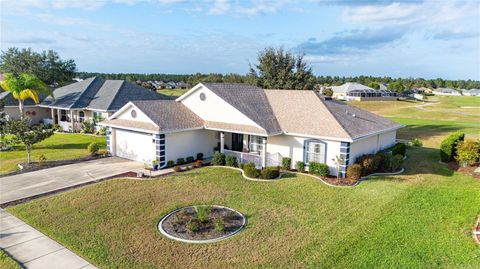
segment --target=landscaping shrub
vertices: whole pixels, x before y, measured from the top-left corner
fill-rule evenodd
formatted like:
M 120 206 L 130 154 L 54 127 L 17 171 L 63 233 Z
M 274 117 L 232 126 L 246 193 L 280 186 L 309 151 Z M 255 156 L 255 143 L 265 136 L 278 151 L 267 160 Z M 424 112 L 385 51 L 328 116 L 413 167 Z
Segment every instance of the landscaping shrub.
M 196 168 L 198 168 L 202 167 L 203 163 L 203 161 L 201 160 L 196 160 L 194 164 L 195 169 Z
M 47 160 L 46 156 L 43 154 L 42 153 L 39 157 L 38 161 L 41 166 L 43 166 Z
M 380 161 L 378 168 L 378 171 L 387 172 L 385 171 L 390 171 L 390 168 L 392 155 L 386 152 L 381 152 L 377 153 L 377 155 L 378 157 L 379 155 Z
M 195 161 L 193 160 L 195 160 L 193 156 L 188 156 L 186 159 L 186 163 L 191 163 Z
M 244 168 L 244 163 L 239 163 L 239 168 L 243 170 Z
M 223 232 L 225 229 L 225 224 L 222 218 L 217 218 L 215 221 L 215 230 L 219 232 Z
M 352 165 L 347 167 L 347 177 L 355 180 L 359 180 L 362 174 L 362 168 L 360 164 L 354 164 Z
M 471 166 L 475 164 L 479 159 L 480 155 L 480 141 L 476 141 L 472 139 L 467 139 L 464 141 L 460 141 L 457 146 L 456 151 L 457 149 L 457 155 L 455 158 L 459 163 L 462 166 Z
M 186 163 L 184 158 L 178 158 L 177 161 L 176 165 L 177 164 L 178 165 L 182 165 Z
M 60 131 L 61 129 L 59 124 L 54 124 L 52 128 L 54 131 Z
M 456 155 L 456 149 L 457 145 L 459 142 L 464 140 L 465 133 L 461 132 L 455 132 L 446 137 L 442 142 L 440 146 L 440 157 L 442 162 L 449 162 L 455 159 Z
M 244 164 L 244 165 L 243 169 L 246 176 L 252 178 L 258 178 L 260 175 L 260 170 L 255 168 L 255 163 L 251 162 Z
M 225 165 L 225 154 L 222 153 L 217 151 L 217 152 L 214 153 L 212 161 L 212 165 L 218 165 L 220 166 Z
M 380 156 L 379 155 L 375 155 L 367 154 L 368 155 L 363 155 L 357 158 L 356 163 L 361 165 L 362 169 L 362 175 L 368 175 L 373 173 L 378 170 L 382 160 Z
M 262 179 L 273 179 L 278 178 L 280 174 L 279 167 L 267 167 L 263 169 L 262 169 L 260 173 L 262 175 L 260 175 Z
M 101 127 L 99 130 L 98 134 L 102 136 L 105 136 L 106 134 L 106 127 Z
M 196 213 L 196 215 L 199 221 L 203 223 L 207 222 L 209 220 L 209 216 L 211 211 L 211 207 L 209 206 L 197 206 L 195 207 Z
M 230 156 L 226 156 L 225 163 L 226 166 L 235 167 L 237 167 L 238 163 L 237 165 L 237 158 L 234 156 L 228 155 Z
M 187 222 L 186 227 L 189 232 L 197 232 L 200 227 L 200 221 L 197 219 L 193 218 Z
M 181 167 L 177 165 L 178 166 L 174 166 L 173 169 L 174 172 L 180 172 L 181 171 Z
M 398 155 L 394 155 L 391 159 L 391 171 L 393 172 L 398 172 L 403 162 L 403 156 L 400 154 L 396 154 Z
M 86 120 L 82 122 L 82 126 L 81 131 L 83 133 L 93 133 L 94 131 L 94 123 L 90 120 Z
M 400 155 L 405 156 L 406 152 L 406 145 L 402 143 L 398 143 L 392 147 L 389 148 L 389 149 L 392 153 L 392 155 L 402 154 Z
M 285 157 L 283 157 L 282 160 L 282 169 L 285 170 L 290 170 L 291 168 L 291 158 Z
M 204 154 L 202 153 L 197 153 L 196 155 L 196 159 L 199 160 L 203 160 L 204 156 Z
M 309 171 L 312 175 L 313 174 L 317 175 L 321 177 L 325 177 L 329 175 L 329 169 L 328 165 L 322 163 L 314 162 L 310 162 L 309 165 Z
M 100 144 L 96 142 L 93 142 L 89 144 L 87 148 L 88 152 L 92 155 L 95 155 L 99 150 L 101 148 Z
M 97 151 L 97 154 L 103 156 L 108 156 L 109 154 L 108 150 L 106 149 L 101 149 Z
M 295 169 L 299 172 L 304 172 L 305 170 L 305 163 L 302 161 L 297 161 L 295 165 Z
M 417 147 L 421 147 L 423 146 L 423 142 L 418 138 L 415 138 L 411 140 L 411 145 Z
M 166 166 L 168 168 L 173 167 L 175 164 L 173 160 L 168 160 Z

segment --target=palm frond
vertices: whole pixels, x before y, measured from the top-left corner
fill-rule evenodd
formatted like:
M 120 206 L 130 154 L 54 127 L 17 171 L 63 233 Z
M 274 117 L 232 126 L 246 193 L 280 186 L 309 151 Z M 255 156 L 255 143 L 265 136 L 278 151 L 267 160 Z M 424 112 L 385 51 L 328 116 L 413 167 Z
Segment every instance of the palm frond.
M 17 99 L 24 100 L 28 98 L 32 99 L 37 105 L 40 101 L 37 91 L 32 89 L 23 89 L 25 90 L 21 91 Z

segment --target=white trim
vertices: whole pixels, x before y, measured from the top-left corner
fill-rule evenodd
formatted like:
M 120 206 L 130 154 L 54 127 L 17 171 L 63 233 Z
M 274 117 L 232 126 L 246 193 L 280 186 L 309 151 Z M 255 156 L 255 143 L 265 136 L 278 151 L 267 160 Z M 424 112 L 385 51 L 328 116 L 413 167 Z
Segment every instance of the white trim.
M 267 134 L 254 133 L 246 132 L 242 132 L 234 130 L 225 129 L 215 128 L 210 128 L 207 126 L 202 127 L 207 130 L 218 131 L 222 131 L 232 133 L 238 133 L 250 135 L 261 136 L 267 136 Z
M 17 105 L 5 105 L 4 108 L 19 108 L 19 107 L 18 103 Z M 27 108 L 40 107 L 37 105 L 25 105 L 22 107 Z
M 164 131 L 160 130 L 159 133 L 160 134 L 166 134 L 177 133 L 187 131 L 202 130 L 205 128 L 203 127 L 198 127 L 194 128 L 180 129 Z
M 208 89 L 208 87 L 207 87 L 201 83 L 199 83 L 193 87 L 185 93 L 177 98 L 175 101 L 180 102 L 193 93 L 202 87 L 204 87 Z
M 365 139 L 366 138 L 376 135 L 383 134 L 391 131 L 395 131 L 397 130 L 405 127 L 405 125 L 401 125 L 399 126 L 387 129 L 384 130 L 371 133 L 368 134 L 358 138 L 356 138 L 351 142 L 354 142 Z
M 313 135 L 296 133 L 292 133 L 285 131 L 284 132 L 285 135 L 302 137 L 318 139 L 325 140 L 337 141 L 342 142 L 355 142 L 350 138 L 341 138 L 335 137 L 317 136 Z
M 159 131 L 150 130 L 138 128 L 127 127 L 118 125 L 110 124 L 106 124 L 102 122 L 99 122 L 98 125 L 108 127 L 125 130 L 135 131 L 140 132 L 154 134 L 159 134 Z

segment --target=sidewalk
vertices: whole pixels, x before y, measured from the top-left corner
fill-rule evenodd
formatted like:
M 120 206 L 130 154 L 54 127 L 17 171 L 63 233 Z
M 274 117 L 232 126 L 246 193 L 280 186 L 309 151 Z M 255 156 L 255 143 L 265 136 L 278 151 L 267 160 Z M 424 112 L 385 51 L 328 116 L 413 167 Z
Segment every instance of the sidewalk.
M 0 247 L 5 250 L 8 254 L 21 264 L 24 268 L 39 269 L 93 269 L 96 267 L 72 252 L 19 219 L 2 209 L 0 209 Z

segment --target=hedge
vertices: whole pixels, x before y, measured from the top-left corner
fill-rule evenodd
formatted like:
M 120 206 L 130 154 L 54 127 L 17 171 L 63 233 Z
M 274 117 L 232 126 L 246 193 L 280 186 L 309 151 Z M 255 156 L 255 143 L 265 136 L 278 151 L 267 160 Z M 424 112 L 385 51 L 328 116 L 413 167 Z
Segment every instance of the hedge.
M 226 166 L 235 167 L 239 166 L 238 165 L 236 156 L 230 155 L 228 156 L 226 156 L 225 163 Z
M 407 146 L 403 143 L 397 143 L 397 144 L 393 146 L 388 149 L 389 150 L 392 152 L 392 155 L 396 155 L 399 154 L 403 156 L 405 156 L 406 152 L 406 148 Z
M 260 170 L 255 168 L 255 163 L 252 162 L 244 164 L 243 169 L 246 176 L 252 178 L 258 178 L 260 175 Z
M 283 157 L 282 160 L 282 169 L 285 170 L 290 170 L 291 168 L 291 158 L 285 157 Z
M 214 153 L 212 160 L 212 165 L 221 165 L 219 166 L 225 165 L 225 154 L 222 153 L 217 151 L 217 152 Z
M 263 179 L 274 179 L 278 178 L 280 174 L 279 169 L 279 167 L 267 167 L 260 171 L 261 177 Z
M 360 164 L 353 164 L 347 168 L 347 177 L 355 180 L 359 180 L 362 174 L 362 168 Z
M 451 134 L 445 138 L 442 142 L 440 146 L 440 158 L 442 162 L 448 162 L 453 161 L 456 156 L 456 149 L 457 145 L 459 142 L 464 140 L 465 135 L 464 133 L 459 131 Z
M 310 162 L 309 165 L 309 172 L 316 175 L 323 177 L 325 177 L 329 175 L 329 169 L 328 165 L 322 163 L 314 162 Z

